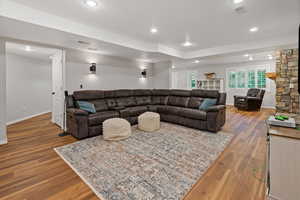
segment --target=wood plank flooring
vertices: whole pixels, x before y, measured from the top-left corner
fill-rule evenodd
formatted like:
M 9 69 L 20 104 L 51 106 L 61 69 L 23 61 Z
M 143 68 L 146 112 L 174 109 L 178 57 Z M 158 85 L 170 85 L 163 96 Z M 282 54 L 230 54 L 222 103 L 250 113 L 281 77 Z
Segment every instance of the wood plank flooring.
M 77 141 L 70 136 L 61 138 L 56 135 L 61 131 L 57 126 L 53 125 L 50 121 L 50 114 L 46 114 L 12 125 L 8 127 L 8 145 L 0 145 L 0 199 L 11 200 L 35 200 L 48 199 L 52 200 L 79 199 L 81 200 L 98 199 L 90 189 L 54 151 L 53 148 Z M 227 112 L 227 122 L 223 130 L 235 134 L 235 138 L 218 159 L 187 195 L 185 200 L 264 200 L 265 193 L 264 178 L 266 147 L 266 138 L 265 140 L 266 129 L 264 120 L 275 111 L 268 109 L 264 109 L 260 112 L 248 112 L 238 111 L 232 107 L 228 107 Z

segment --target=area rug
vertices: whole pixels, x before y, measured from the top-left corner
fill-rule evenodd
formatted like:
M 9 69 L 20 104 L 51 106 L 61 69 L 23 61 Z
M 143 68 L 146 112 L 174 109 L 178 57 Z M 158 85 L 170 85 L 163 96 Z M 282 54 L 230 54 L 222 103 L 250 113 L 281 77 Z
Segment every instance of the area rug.
M 228 133 L 220 132 L 217 134 L 201 131 L 167 123 L 161 123 L 161 130 L 151 133 L 149 133 L 138 130 L 136 126 L 133 127 L 133 135 L 127 140 L 116 142 L 108 142 L 103 140 L 102 136 L 95 137 L 57 148 L 55 150 L 61 157 L 83 180 L 95 193 L 102 200 L 179 200 L 183 198 L 193 186 L 212 164 L 229 143 L 233 135 Z

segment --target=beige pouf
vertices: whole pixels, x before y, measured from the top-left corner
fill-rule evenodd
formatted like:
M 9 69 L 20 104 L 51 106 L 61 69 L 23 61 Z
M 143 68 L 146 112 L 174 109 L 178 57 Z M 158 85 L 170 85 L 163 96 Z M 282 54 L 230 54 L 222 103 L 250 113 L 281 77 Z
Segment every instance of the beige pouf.
M 160 115 L 158 113 L 150 112 L 146 112 L 142 114 L 138 117 L 138 128 L 141 130 L 149 132 L 152 132 L 160 129 Z
M 111 119 L 105 120 L 103 123 L 103 136 L 104 140 L 115 141 L 122 140 L 127 138 L 131 136 L 131 126 L 129 122 L 127 120 L 119 118 L 113 118 Z

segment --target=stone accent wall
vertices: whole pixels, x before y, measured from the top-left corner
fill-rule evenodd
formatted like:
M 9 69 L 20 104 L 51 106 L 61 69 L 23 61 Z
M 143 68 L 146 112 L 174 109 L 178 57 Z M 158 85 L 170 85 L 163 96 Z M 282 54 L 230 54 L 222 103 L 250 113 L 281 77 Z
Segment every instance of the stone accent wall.
M 298 87 L 298 49 L 289 49 L 276 52 L 276 71 L 277 75 L 276 80 L 276 106 L 277 112 L 284 113 L 288 113 L 299 114 L 300 112 L 299 98 Z

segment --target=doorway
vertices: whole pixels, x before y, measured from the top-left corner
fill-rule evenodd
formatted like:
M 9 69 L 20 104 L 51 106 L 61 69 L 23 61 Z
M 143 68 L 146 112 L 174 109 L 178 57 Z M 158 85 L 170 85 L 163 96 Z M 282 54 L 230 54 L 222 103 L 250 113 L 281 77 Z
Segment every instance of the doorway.
M 59 126 L 63 130 L 64 118 L 64 101 L 65 79 L 65 54 L 64 50 L 45 47 L 29 44 L 9 42 L 6 42 L 5 49 L 6 47 L 6 125 L 13 124 L 46 113 L 51 113 L 52 122 Z

